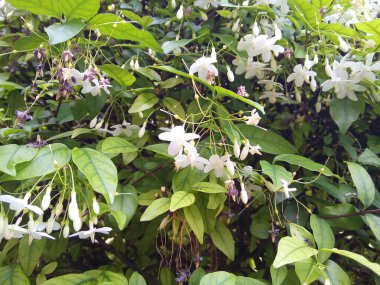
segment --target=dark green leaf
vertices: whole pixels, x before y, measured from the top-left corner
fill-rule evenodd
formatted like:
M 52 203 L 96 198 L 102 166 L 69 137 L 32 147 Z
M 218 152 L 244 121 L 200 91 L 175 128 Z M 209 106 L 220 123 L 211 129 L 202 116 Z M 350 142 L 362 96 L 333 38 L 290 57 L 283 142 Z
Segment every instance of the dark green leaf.
M 195 205 L 191 205 L 188 207 L 184 207 L 184 212 L 185 218 L 191 229 L 194 233 L 201 244 L 203 244 L 204 229 L 204 225 L 202 217 L 200 212 L 197 206 Z M 180 192 L 176 192 L 174 195 L 178 193 Z
M 361 166 L 359 164 L 348 162 L 347 164 L 355 186 L 357 190 L 359 199 L 363 203 L 365 208 L 369 207 L 372 203 L 375 197 L 375 192 L 376 192 L 373 181 L 367 171 Z
M 313 171 L 319 172 L 327 176 L 332 176 L 333 174 L 329 168 L 324 165 L 315 162 L 309 159 L 299 155 L 289 154 L 283 154 L 279 155 L 274 158 L 274 162 L 278 161 L 282 161 L 286 162 L 290 164 L 297 165 Z
M 153 201 L 153 203 L 147 208 L 143 214 L 140 219 L 140 221 L 149 221 L 166 212 L 169 211 L 171 200 L 171 199 L 166 197 L 162 197 L 162 198 Z
M 57 23 L 51 25 L 45 29 L 49 37 L 49 44 L 52 45 L 56 45 L 56 44 L 64 42 L 72 38 L 78 34 L 85 26 L 85 23 L 80 20 L 76 19 L 75 19 L 68 22 L 61 24 Z
M 231 232 L 222 222 L 218 221 L 216 221 L 215 227 L 211 230 L 210 234 L 213 244 L 221 251 L 231 260 L 233 261 L 235 257 L 235 247 L 233 237 Z
M 39 240 L 33 240 L 32 244 L 28 244 L 29 240 L 29 236 L 24 236 L 21 240 L 19 246 L 19 260 L 24 272 L 27 276 L 31 275 L 31 274 L 35 268 L 43 252 L 45 245 L 45 241 L 47 241 L 43 238 Z

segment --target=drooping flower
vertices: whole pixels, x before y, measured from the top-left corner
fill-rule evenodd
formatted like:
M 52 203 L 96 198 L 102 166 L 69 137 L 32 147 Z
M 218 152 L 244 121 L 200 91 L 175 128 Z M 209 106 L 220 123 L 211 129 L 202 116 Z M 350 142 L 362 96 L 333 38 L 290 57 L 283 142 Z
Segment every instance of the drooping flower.
M 140 131 L 140 127 L 136 125 L 130 125 L 132 124 L 125 122 L 127 121 L 123 121 L 122 124 L 114 125 L 109 128 L 114 130 L 110 131 L 110 133 L 114 136 L 118 136 L 123 135 L 127 137 L 129 137 L 133 135 L 135 133 L 139 134 L 137 133 Z
M 364 65 L 362 62 L 352 62 L 348 63 L 348 64 L 352 71 L 351 78 L 354 82 L 359 82 L 363 80 L 367 80 L 371 82 L 373 82 L 376 80 L 376 76 L 374 72 L 379 71 L 380 71 L 380 62 L 376 61 L 378 62 L 373 63 L 373 61 L 374 53 L 371 53 L 366 56 L 366 60 Z
M 209 160 L 208 164 L 205 166 L 204 171 L 206 173 L 208 173 L 212 171 L 213 170 L 216 177 L 222 177 L 224 173 L 225 165 L 226 167 L 227 157 L 225 156 L 220 157 L 219 155 L 215 154 L 210 157 Z
M 190 66 L 189 73 L 192 74 L 198 73 L 198 77 L 210 83 L 214 83 L 215 76 L 218 76 L 218 71 L 216 67 L 212 64 L 217 62 L 215 58 L 202 56 L 203 57 L 199 58 Z
M 26 197 L 24 199 L 16 198 L 10 195 L 0 195 L 0 201 L 4 202 L 9 203 L 9 208 L 14 211 L 19 212 L 26 208 L 31 211 L 39 215 L 41 215 L 43 214 L 43 210 L 40 208 L 36 206 L 28 204 Z
M 245 186 L 243 182 L 241 181 L 240 185 L 241 187 L 240 196 L 240 200 L 245 204 L 247 204 L 248 200 L 248 194 L 245 188 Z
M 295 85 L 298 87 L 301 87 L 304 83 L 304 82 L 308 83 L 310 82 L 310 78 L 314 78 L 317 75 L 316 72 L 308 70 L 305 66 L 303 66 L 300 64 L 299 64 L 295 66 L 293 70 L 294 72 L 289 75 L 287 79 L 287 82 L 295 81 Z
M 240 160 L 244 160 L 247 156 L 249 152 L 252 155 L 256 154 L 261 155 L 263 154 L 260 151 L 261 148 L 260 145 L 252 146 L 248 140 L 246 140 L 245 143 L 245 145 L 242 150 L 240 156 Z
M 208 164 L 208 160 L 204 158 L 199 155 L 196 149 L 191 143 L 185 142 L 184 143 L 184 153 L 183 155 L 181 151 L 175 158 L 175 168 L 178 170 L 182 168 L 184 168 L 190 165 L 192 169 L 193 168 L 195 167 L 200 170 L 203 170 L 205 164 Z
M 110 231 L 112 231 L 112 228 L 108 227 L 95 228 L 91 222 L 90 223 L 89 230 L 84 231 L 80 231 L 76 233 L 70 235 L 69 237 L 73 237 L 77 236 L 81 239 L 86 239 L 90 237 L 93 244 L 95 241 L 95 235 L 96 233 L 103 234 L 109 234 Z
M 246 124 L 248 125 L 252 125 L 257 126 L 259 122 L 261 119 L 260 115 L 259 115 L 255 109 L 254 108 L 251 112 L 251 116 L 248 116 L 246 119 Z
M 291 197 L 290 196 L 289 192 L 294 192 L 298 190 L 295 188 L 289 188 L 289 183 L 284 179 L 280 179 L 281 182 L 283 186 L 283 191 L 285 195 L 285 196 L 287 199 Z
M 158 135 L 159 139 L 165 141 L 169 141 L 170 143 L 168 149 L 168 154 L 172 156 L 176 155 L 182 151 L 184 143 L 200 137 L 199 135 L 192 133 L 186 133 L 184 126 L 176 126 L 171 129 L 165 132 Z

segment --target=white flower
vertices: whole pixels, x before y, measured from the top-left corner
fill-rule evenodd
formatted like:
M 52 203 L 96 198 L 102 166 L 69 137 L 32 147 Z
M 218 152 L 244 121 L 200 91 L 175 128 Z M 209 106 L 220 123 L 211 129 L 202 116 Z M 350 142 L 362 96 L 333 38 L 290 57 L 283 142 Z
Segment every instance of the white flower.
M 71 86 L 82 85 L 83 81 L 82 82 L 84 74 L 80 72 L 76 69 L 62 68 L 62 71 L 63 79 L 68 81 L 68 82 Z
M 92 82 L 85 80 L 87 81 L 83 81 L 83 87 L 81 92 L 82 94 L 91 93 L 92 96 L 96 96 L 101 94 L 101 90 L 100 85 L 98 79 L 93 79 Z
M 113 129 L 113 130 L 109 132 L 114 136 L 118 136 L 123 135 L 127 137 L 129 137 L 133 135 L 134 133 L 138 133 L 140 131 L 140 127 L 136 125 L 131 125 L 131 124 L 124 121 L 122 124 L 114 125 L 109 128 Z
M 341 50 L 341 51 L 345 52 L 345 53 L 349 51 L 350 47 L 347 43 L 347 42 L 342 39 L 343 38 L 338 35 L 337 38 L 338 36 L 339 43 L 339 47 Z
M 294 72 L 289 75 L 287 79 L 287 82 L 295 81 L 295 85 L 300 88 L 303 84 L 305 82 L 309 83 L 310 81 L 310 77 L 314 78 L 317 74 L 313 71 L 309 71 L 306 67 L 301 65 L 302 64 L 299 64 L 295 66 L 293 70 Z
M 227 64 L 227 77 L 230 82 L 233 82 L 234 80 L 234 74 L 231 70 L 229 66 Z
M 351 78 L 354 82 L 359 82 L 363 80 L 367 80 L 371 82 L 373 82 L 376 80 L 376 76 L 373 71 L 380 71 L 380 62 L 376 61 L 378 62 L 372 64 L 374 55 L 374 53 L 371 53 L 366 56 L 366 60 L 364 65 L 362 62 L 352 62 L 348 63 L 348 64 L 352 71 Z
M 257 126 L 259 122 L 261 119 L 260 115 L 259 115 L 255 109 L 254 108 L 251 112 L 251 116 L 247 117 L 247 119 L 246 124 L 248 125 L 252 125 Z
M 289 183 L 284 179 L 280 179 L 281 182 L 283 186 L 283 191 L 284 193 L 286 198 L 290 198 L 290 196 L 289 192 L 294 192 L 298 190 L 295 188 L 289 188 Z
M 237 66 L 235 73 L 239 75 L 245 72 L 246 72 L 247 64 L 247 60 L 245 60 L 238 56 L 232 62 L 233 65 Z
M 269 90 L 262 93 L 264 94 L 260 96 L 259 99 L 263 99 L 268 98 L 270 103 L 275 103 L 277 99 L 277 98 L 281 98 L 285 99 L 283 93 L 276 92 L 275 90 Z
M 208 173 L 213 170 L 214 170 L 215 176 L 218 177 L 222 177 L 224 173 L 224 169 L 226 165 L 227 159 L 227 157 L 225 156 L 221 157 L 218 155 L 212 155 L 209 159 L 209 164 L 206 165 L 203 172 Z
M 83 231 L 78 232 L 71 235 L 68 237 L 73 237 L 77 236 L 81 239 L 85 239 L 90 237 L 93 244 L 95 241 L 95 233 L 105 234 L 109 234 L 110 231 L 112 231 L 112 228 L 108 227 L 94 228 L 92 223 L 90 221 L 90 226 L 89 230 Z
M 20 238 L 25 235 L 29 235 L 29 239 L 28 243 L 30 246 L 33 240 L 34 239 L 39 240 L 43 237 L 45 237 L 51 239 L 56 239 L 43 231 L 46 227 L 45 223 L 34 223 L 34 221 L 28 223 L 28 229 L 26 229 L 15 224 L 14 225 L 10 225 L 9 224 L 8 229 L 10 232 L 11 237 L 16 238 Z
M 249 152 L 252 155 L 257 154 L 262 155 L 262 154 L 259 150 L 261 149 L 260 145 L 253 146 L 251 145 L 250 144 L 248 140 L 246 140 L 245 145 L 242 150 L 240 156 L 240 160 L 244 160 L 247 156 Z
M 199 155 L 196 149 L 191 143 L 185 142 L 184 143 L 184 153 L 186 154 L 179 153 L 175 158 L 175 168 L 178 170 L 182 168 L 184 168 L 190 165 L 192 169 L 193 168 L 195 167 L 200 170 L 203 170 L 205 164 L 208 164 L 208 160 L 204 158 Z
M 176 14 L 177 19 L 182 19 L 184 14 L 183 7 L 183 6 L 182 4 Z
M 52 190 L 51 186 L 48 186 L 46 190 L 46 192 L 43 197 L 42 199 L 41 206 L 42 210 L 45 211 L 49 207 L 51 200 L 51 190 Z
M 248 200 L 248 194 L 245 188 L 245 186 L 243 182 L 240 183 L 241 187 L 240 196 L 240 200 L 245 204 L 247 204 Z
M 182 126 L 176 126 L 166 132 L 159 134 L 159 139 L 165 141 L 169 141 L 170 143 L 168 149 L 168 153 L 169 155 L 174 156 L 178 154 L 182 150 L 184 143 L 200 137 L 199 135 L 192 133 L 186 133 L 184 127 Z
M 215 7 L 215 8 L 218 7 L 219 3 L 219 1 L 217 0 L 196 0 L 194 3 L 194 5 L 203 9 L 208 9 L 210 6 L 211 5 Z
M 266 65 L 265 63 L 262 63 L 258 61 L 253 61 L 253 59 L 252 57 L 248 59 L 245 71 L 246 72 L 245 77 L 245 79 L 249 79 L 255 76 L 259 79 L 259 80 L 264 78 L 265 74 L 265 70 L 267 70 Z
M 26 197 L 24 199 L 16 198 L 10 195 L 0 195 L 0 201 L 4 202 L 9 203 L 9 208 L 14 211 L 19 212 L 26 208 L 35 213 L 39 215 L 41 215 L 43 214 L 43 210 L 40 208 L 36 206 L 28 204 Z
M 190 67 L 189 72 L 191 74 L 198 73 L 198 77 L 210 83 L 213 83 L 215 76 L 218 76 L 218 72 L 217 68 L 212 63 L 216 63 L 216 59 L 212 57 L 208 57 L 202 56 L 202 57 L 197 59 Z

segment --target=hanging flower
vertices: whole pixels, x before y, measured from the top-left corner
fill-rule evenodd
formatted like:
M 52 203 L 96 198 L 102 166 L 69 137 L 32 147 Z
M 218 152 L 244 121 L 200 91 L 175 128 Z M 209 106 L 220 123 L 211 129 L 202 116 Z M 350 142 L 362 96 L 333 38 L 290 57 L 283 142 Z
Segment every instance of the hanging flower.
M 10 195 L 0 195 L 0 201 L 4 202 L 9 203 L 9 208 L 14 211 L 19 212 L 25 209 L 26 208 L 31 211 L 39 215 L 41 215 L 43 214 L 43 210 L 40 208 L 36 206 L 28 204 L 26 197 L 24 199 L 16 198 Z
M 190 66 L 189 73 L 192 74 L 198 73 L 198 77 L 210 83 L 210 84 L 214 82 L 215 77 L 218 76 L 218 72 L 217 68 L 213 65 L 213 63 L 217 63 L 216 58 L 202 56 L 204 57 L 202 57 L 198 59 Z
M 290 198 L 290 193 L 288 192 L 294 192 L 298 190 L 295 188 L 289 188 L 289 183 L 284 179 L 280 179 L 281 182 L 283 186 L 283 191 L 285 195 L 285 196 L 287 199 Z
M 172 156 L 178 155 L 177 154 L 181 151 L 182 151 L 184 143 L 200 137 L 199 135 L 192 133 L 186 133 L 184 127 L 185 126 L 176 126 L 166 132 L 159 134 L 159 139 L 165 141 L 169 141 L 170 143 L 168 149 L 168 154 Z
M 76 233 L 70 235 L 69 237 L 73 237 L 77 236 L 81 239 L 86 239 L 90 237 L 93 244 L 95 241 L 95 235 L 96 233 L 105 234 L 109 234 L 110 231 L 112 231 L 112 228 L 108 227 L 95 228 L 91 222 L 90 223 L 89 230 L 84 231 L 80 231 Z

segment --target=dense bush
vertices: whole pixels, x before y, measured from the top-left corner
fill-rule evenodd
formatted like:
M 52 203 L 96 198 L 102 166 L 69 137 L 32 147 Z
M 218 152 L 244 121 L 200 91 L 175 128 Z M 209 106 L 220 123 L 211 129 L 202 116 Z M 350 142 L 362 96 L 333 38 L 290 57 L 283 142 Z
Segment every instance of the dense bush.
M 75 0 L 2 0 L 0 4 L 1 35 L 0 112 L 0 205 L 0 284 L 163 284 L 219 285 L 268 284 L 380 284 L 380 195 L 376 188 L 380 181 L 380 119 L 380 63 L 379 59 L 380 39 L 380 2 L 376 0 L 268 0 L 125 1 Z

